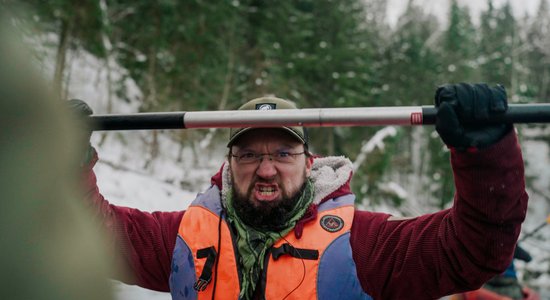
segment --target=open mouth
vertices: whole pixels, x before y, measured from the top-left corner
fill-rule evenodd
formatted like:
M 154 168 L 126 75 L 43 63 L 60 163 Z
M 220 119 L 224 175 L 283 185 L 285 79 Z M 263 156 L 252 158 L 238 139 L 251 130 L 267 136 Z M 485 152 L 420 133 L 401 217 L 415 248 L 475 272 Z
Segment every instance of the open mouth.
M 260 194 L 264 195 L 269 196 L 275 193 L 276 190 L 275 187 L 260 187 L 258 190 Z
M 279 190 L 277 185 L 271 184 L 268 185 L 264 184 L 256 184 L 255 187 L 254 195 L 257 200 L 262 201 L 271 201 L 276 199 L 279 195 Z

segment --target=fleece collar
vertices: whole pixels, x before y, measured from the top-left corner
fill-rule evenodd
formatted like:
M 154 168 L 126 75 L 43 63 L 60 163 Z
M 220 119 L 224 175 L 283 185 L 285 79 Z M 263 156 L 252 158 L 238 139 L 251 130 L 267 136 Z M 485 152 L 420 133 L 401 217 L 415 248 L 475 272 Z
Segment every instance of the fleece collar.
M 311 173 L 311 179 L 314 185 L 314 195 L 313 204 L 317 205 L 326 200 L 351 193 L 350 188 L 350 182 L 352 174 L 352 164 L 350 160 L 342 156 L 330 156 L 328 157 L 315 157 L 313 163 Z M 218 186 L 222 192 L 222 199 L 225 199 L 226 195 L 230 190 L 231 176 L 229 169 L 229 163 L 226 161 L 216 175 L 212 176 L 211 183 Z

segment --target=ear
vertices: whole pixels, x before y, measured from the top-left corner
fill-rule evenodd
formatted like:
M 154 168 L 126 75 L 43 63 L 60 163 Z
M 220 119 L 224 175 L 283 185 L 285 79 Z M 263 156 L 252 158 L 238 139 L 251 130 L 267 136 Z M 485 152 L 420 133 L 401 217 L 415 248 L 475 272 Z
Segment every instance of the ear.
M 310 177 L 311 173 L 312 166 L 313 164 L 313 159 L 315 159 L 311 156 L 307 156 L 306 159 L 306 177 Z

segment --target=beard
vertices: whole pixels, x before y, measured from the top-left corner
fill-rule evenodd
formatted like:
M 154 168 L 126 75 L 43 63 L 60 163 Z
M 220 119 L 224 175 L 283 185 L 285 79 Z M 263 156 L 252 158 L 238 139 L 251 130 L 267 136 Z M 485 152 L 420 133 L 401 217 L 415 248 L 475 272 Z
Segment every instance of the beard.
M 254 201 L 251 196 L 253 192 L 254 184 L 251 184 L 245 196 L 234 189 L 233 190 L 233 205 L 238 216 L 246 224 L 257 229 L 273 231 L 279 231 L 285 229 L 288 221 L 293 215 L 292 213 L 294 210 L 299 198 L 302 196 L 306 186 L 306 179 L 298 191 L 292 195 L 288 196 L 283 194 L 282 199 L 271 202 Z M 284 187 L 280 187 L 284 190 Z

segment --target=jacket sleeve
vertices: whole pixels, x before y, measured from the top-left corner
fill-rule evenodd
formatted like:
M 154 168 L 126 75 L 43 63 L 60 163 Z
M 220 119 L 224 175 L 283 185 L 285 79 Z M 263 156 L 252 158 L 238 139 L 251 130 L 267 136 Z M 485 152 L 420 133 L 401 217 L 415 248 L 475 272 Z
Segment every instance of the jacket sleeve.
M 476 289 L 493 276 L 505 270 L 512 258 L 516 242 L 526 213 L 528 196 L 525 190 L 524 169 L 523 161 L 516 135 L 513 131 L 495 145 L 475 153 L 450 153 L 456 189 L 453 207 L 433 214 L 425 215 L 412 219 L 392 221 L 389 215 L 362 211 L 356 212 L 351 231 L 351 244 L 359 278 L 364 290 L 376 299 L 436 299 L 442 296 L 462 291 Z
M 151 213 L 132 208 L 118 206 L 110 204 L 100 193 L 97 186 L 95 173 L 91 170 L 97 160 L 97 155 L 86 169 L 85 183 L 86 197 L 92 207 L 93 211 L 111 239 L 112 252 L 118 255 L 117 259 L 122 267 L 122 274 L 113 274 L 113 278 L 129 284 L 134 284 L 149 289 L 165 292 L 169 291 L 169 281 L 172 252 L 175 245 L 179 224 L 184 212 L 155 212 Z

